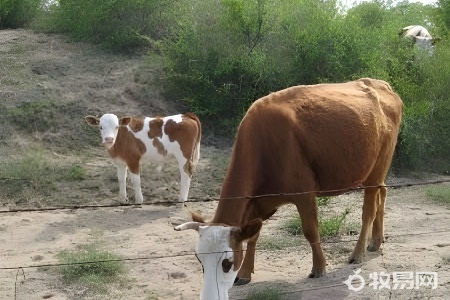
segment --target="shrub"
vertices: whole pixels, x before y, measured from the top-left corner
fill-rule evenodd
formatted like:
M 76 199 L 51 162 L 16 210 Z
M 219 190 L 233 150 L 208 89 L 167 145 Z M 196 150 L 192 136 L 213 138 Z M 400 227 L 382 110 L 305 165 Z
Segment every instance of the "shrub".
M 61 0 L 58 5 L 54 5 L 50 7 L 49 15 L 45 16 L 46 20 L 42 21 L 39 26 L 46 31 L 65 33 L 77 40 L 82 40 L 104 45 L 109 49 L 121 51 L 128 51 L 137 47 L 151 45 L 153 41 L 161 38 L 166 35 L 169 30 L 172 23 L 169 17 L 171 9 L 177 3 L 168 3 L 162 0 L 150 0 L 146 1 L 138 0 Z
M 39 9 L 41 4 L 41 0 L 2 0 L 0 3 L 0 29 L 9 28 L 18 28 L 24 26 L 31 21 L 37 13 Z

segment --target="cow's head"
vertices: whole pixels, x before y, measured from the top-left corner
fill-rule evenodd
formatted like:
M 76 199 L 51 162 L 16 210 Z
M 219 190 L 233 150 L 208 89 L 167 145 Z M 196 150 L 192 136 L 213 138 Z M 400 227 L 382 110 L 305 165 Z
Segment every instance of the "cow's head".
M 243 242 L 255 236 L 260 230 L 262 226 L 262 220 L 256 219 L 241 228 L 237 227 L 213 224 L 207 224 L 197 221 L 185 223 L 174 228 L 178 231 L 189 229 L 193 229 L 197 231 L 200 236 L 195 248 L 196 256 L 202 265 L 204 276 L 201 299 L 206 300 L 213 299 L 224 300 L 228 300 L 228 291 L 232 286 L 239 270 L 244 256 L 243 247 Z
M 102 142 L 108 150 L 113 146 L 116 140 L 119 128 L 119 126 L 125 126 L 129 124 L 131 120 L 131 117 L 124 117 L 119 120 L 117 116 L 113 114 L 104 114 L 100 119 L 96 117 L 92 116 L 86 116 L 85 119 L 87 123 L 93 126 L 99 127 L 101 132 Z

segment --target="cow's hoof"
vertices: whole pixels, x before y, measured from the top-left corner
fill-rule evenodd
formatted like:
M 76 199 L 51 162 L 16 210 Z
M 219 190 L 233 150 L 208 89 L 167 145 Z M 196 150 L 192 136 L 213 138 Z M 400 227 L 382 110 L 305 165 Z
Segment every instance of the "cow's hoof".
M 382 243 L 381 240 L 372 240 L 368 246 L 367 245 L 367 250 L 371 252 L 375 252 L 379 250 L 381 246 Z
M 311 271 L 311 272 L 308 276 L 308 278 L 317 278 L 321 277 L 326 274 L 325 270 L 320 271 L 313 268 Z
M 367 248 L 368 251 L 370 252 L 374 252 L 378 251 L 380 247 L 378 245 L 378 247 L 375 245 L 369 245 Z
M 251 280 L 250 278 L 242 278 L 236 277 L 235 282 L 234 280 L 234 285 L 237 286 L 248 284 Z
M 362 263 L 362 257 L 355 255 L 352 254 L 349 258 L 348 261 L 349 264 L 358 264 Z

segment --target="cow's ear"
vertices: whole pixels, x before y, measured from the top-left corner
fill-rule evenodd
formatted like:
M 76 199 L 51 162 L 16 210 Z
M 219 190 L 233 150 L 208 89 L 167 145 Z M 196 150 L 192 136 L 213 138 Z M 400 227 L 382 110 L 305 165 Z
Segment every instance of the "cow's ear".
M 93 126 L 98 126 L 100 121 L 99 120 L 98 118 L 94 116 L 89 115 L 85 117 L 85 121 L 90 125 Z
M 119 122 L 119 125 L 124 126 L 128 125 L 131 121 L 132 118 L 129 116 L 124 116 L 126 117 L 122 117 Z
M 234 239 L 235 237 L 238 242 L 239 242 L 247 240 L 253 237 L 257 234 L 258 234 L 262 227 L 262 220 L 260 219 L 254 219 L 242 227 L 237 229 L 237 231 L 233 232 Z

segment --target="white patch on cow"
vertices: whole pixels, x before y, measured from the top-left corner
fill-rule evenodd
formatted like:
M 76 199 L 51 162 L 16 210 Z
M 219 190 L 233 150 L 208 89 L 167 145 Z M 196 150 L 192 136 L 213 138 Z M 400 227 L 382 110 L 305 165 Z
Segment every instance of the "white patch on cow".
M 164 120 L 165 122 L 169 120 L 172 120 L 177 123 L 181 123 L 183 121 L 182 116 L 184 115 L 180 114 L 177 114 L 179 115 L 168 116 L 164 118 Z
M 199 240 L 197 242 L 195 251 L 198 258 L 202 264 L 204 269 L 204 279 L 201 297 L 202 300 L 228 300 L 228 290 L 232 287 L 238 271 L 234 271 L 234 265 L 226 274 L 223 270 L 222 266 L 222 262 L 225 258 L 232 262 L 234 258 L 234 254 L 230 245 L 230 235 L 231 227 L 219 226 L 200 226 L 198 231 L 200 236 Z
M 117 116 L 113 114 L 105 114 L 100 118 L 99 123 L 99 127 L 101 131 L 102 142 L 109 150 L 114 144 L 118 133 L 119 125 L 119 121 Z

